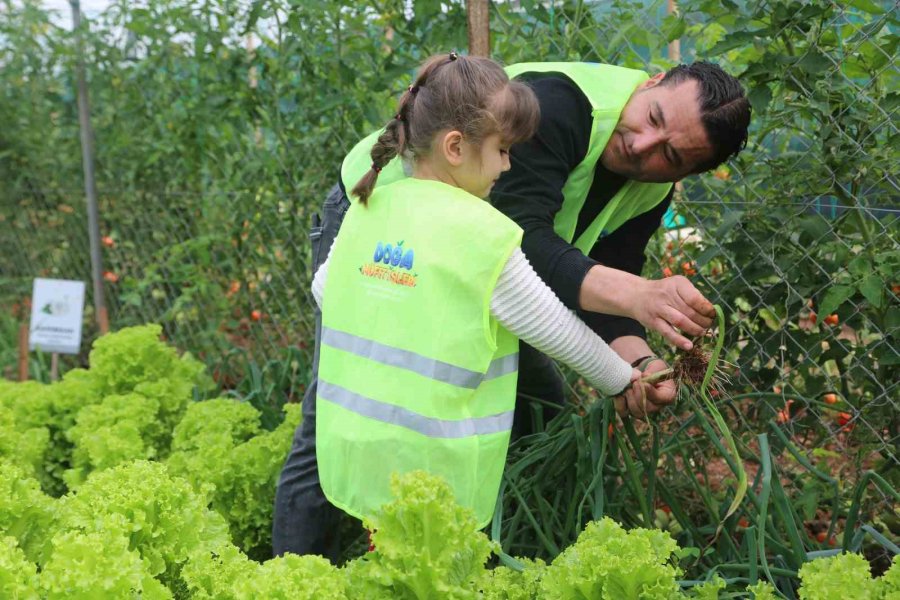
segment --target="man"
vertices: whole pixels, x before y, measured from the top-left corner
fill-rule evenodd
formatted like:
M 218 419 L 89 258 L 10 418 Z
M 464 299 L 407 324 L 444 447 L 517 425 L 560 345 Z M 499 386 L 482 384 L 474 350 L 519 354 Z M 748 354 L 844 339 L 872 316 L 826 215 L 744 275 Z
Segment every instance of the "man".
M 681 66 L 647 79 L 640 72 L 603 65 L 571 63 L 513 65 L 510 69 L 531 82 L 543 111 L 538 135 L 511 150 L 512 169 L 499 180 L 491 195 L 492 203 L 524 228 L 523 249 L 530 262 L 555 293 L 624 358 L 651 373 L 668 367 L 647 346 L 643 324 L 660 332 L 668 341 L 685 349 L 688 342 L 677 330 L 694 337 L 711 324 L 712 308 L 683 276 L 651 282 L 638 277 L 644 265 L 646 246 L 670 203 L 674 182 L 688 175 L 712 170 L 745 146 L 751 108 L 738 81 L 713 64 L 700 62 Z M 550 361 L 525 346 L 521 347 L 519 392 L 562 403 L 562 383 Z M 676 388 L 672 380 L 645 387 L 649 413 L 675 400 Z M 592 152 L 600 152 L 590 176 L 581 186 L 581 209 L 565 211 L 580 198 L 572 192 L 574 173 Z M 615 402 L 619 414 L 643 415 L 640 389 L 634 389 Z M 604 219 L 604 212 L 644 202 L 616 229 L 616 216 Z M 643 79 L 629 95 L 620 90 L 636 79 Z M 642 196 L 633 187 L 647 188 Z M 520 419 L 517 430 L 527 429 Z
M 686 278 L 676 277 L 655 281 L 640 278 L 645 248 L 670 202 L 673 182 L 691 174 L 711 170 L 744 147 L 751 108 L 738 81 L 707 62 L 684 65 L 650 78 L 644 72 L 587 63 L 531 63 L 509 66 L 509 74 L 530 81 L 541 105 L 541 124 L 536 137 L 511 149 L 511 169 L 496 183 L 490 200 L 524 229 L 522 249 L 537 272 L 566 305 L 573 309 L 625 359 L 649 373 L 667 368 L 646 344 L 644 326 L 649 326 L 680 348 L 690 348 L 688 337 L 701 334 L 712 323 L 713 307 Z M 336 530 L 340 512 L 326 501 L 319 484 L 315 453 L 315 404 L 316 380 L 315 375 L 303 400 L 303 421 L 281 475 L 275 502 L 273 545 L 276 556 L 286 552 L 322 554 L 336 561 L 338 549 Z M 367 154 L 375 139 L 372 135 L 351 151 L 342 167 L 342 185 L 333 188 L 323 207 L 323 220 L 313 219 L 313 270 L 323 263 L 349 204 L 344 190 L 353 186 L 371 162 Z M 559 405 L 564 401 L 562 380 L 551 360 L 523 344 L 520 348 L 519 397 L 538 397 Z M 672 381 L 643 386 L 646 405 L 638 388 L 615 400 L 618 413 L 644 416 L 674 401 L 676 389 Z M 528 431 L 528 412 L 520 401 L 513 430 L 520 434 Z M 317 372 L 319 330 L 313 366 Z M 388 183 L 387 168 L 378 183 Z

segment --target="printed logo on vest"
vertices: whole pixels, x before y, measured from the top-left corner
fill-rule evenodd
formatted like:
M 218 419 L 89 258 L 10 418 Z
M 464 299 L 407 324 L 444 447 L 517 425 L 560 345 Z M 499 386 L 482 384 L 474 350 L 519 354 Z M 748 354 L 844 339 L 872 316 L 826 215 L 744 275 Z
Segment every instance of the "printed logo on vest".
M 383 242 L 378 242 L 373 253 L 372 261 L 359 267 L 360 273 L 364 276 L 387 281 L 392 284 L 415 287 L 417 283 L 418 274 L 411 272 L 414 264 L 414 252 L 412 248 L 403 248 L 404 240 L 394 244 Z

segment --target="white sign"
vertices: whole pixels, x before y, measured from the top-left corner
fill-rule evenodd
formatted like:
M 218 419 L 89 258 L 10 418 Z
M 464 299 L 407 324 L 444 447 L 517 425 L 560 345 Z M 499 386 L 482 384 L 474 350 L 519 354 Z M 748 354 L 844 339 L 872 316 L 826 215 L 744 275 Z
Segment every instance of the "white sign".
M 85 291 L 85 285 L 83 281 L 60 280 L 35 278 L 33 287 L 29 342 L 30 350 L 70 354 L 78 354 L 81 345 L 82 320 Z

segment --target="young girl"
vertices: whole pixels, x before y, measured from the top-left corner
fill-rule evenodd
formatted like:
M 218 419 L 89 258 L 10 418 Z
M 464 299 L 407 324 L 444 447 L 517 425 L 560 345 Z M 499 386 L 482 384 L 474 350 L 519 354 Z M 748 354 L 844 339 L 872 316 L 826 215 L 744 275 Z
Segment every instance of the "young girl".
M 371 149 L 371 167 L 352 191 L 354 199 L 328 257 L 314 277 L 313 293 L 322 310 L 321 348 L 316 401 L 316 450 L 321 487 L 330 502 L 359 519 L 369 516 L 390 499 L 390 474 L 423 469 L 447 479 L 459 503 L 473 510 L 480 525 L 490 522 L 499 488 L 513 420 L 519 338 L 576 370 L 604 394 L 616 394 L 641 376 L 577 319 L 536 275 L 520 249 L 522 229 L 483 199 L 509 163 L 508 146 L 532 137 L 539 119 L 537 100 L 527 85 L 509 80 L 503 69 L 490 59 L 450 54 L 429 58 L 400 100 L 399 109 Z M 400 158 L 411 168 L 411 177 L 404 177 Z M 390 183 L 378 177 L 390 164 Z

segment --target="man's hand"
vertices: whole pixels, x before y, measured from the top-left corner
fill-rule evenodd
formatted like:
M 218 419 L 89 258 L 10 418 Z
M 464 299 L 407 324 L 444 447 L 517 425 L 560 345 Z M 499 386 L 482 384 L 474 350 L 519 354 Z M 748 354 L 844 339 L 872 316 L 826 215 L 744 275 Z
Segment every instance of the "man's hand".
M 716 313 L 713 306 L 688 279 L 680 275 L 660 280 L 644 280 L 646 285 L 645 291 L 637 297 L 633 317 L 644 325 L 661 333 L 667 341 L 685 350 L 692 349 L 692 343 L 679 332 L 683 332 L 696 338 L 711 326 Z
M 692 349 L 692 342 L 683 335 L 698 336 L 712 324 L 715 314 L 713 306 L 686 277 L 678 276 L 657 280 L 648 280 L 626 272 L 595 264 L 587 273 L 580 292 L 579 301 L 582 309 L 597 312 L 634 318 L 645 326 L 658 331 L 667 341 L 685 350 Z

